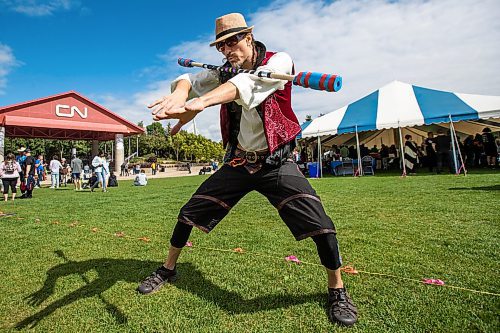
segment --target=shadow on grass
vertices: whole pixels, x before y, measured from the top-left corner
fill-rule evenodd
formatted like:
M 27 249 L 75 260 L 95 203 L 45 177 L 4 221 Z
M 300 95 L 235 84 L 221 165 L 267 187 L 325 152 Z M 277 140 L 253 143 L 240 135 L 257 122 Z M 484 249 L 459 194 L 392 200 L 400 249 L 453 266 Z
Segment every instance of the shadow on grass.
M 500 184 L 498 185 L 487 186 L 477 187 L 463 187 L 453 188 L 449 188 L 449 190 L 471 190 L 490 191 L 500 191 Z
M 145 278 L 144 271 L 154 271 L 161 263 L 150 261 L 143 261 L 131 259 L 113 259 L 105 258 L 82 261 L 72 261 L 67 259 L 61 251 L 55 251 L 56 255 L 67 261 L 48 270 L 44 285 L 41 289 L 27 297 L 26 301 L 33 306 L 39 306 L 53 294 L 56 283 L 59 278 L 70 275 L 77 274 L 85 281 L 85 285 L 63 297 L 49 304 L 43 309 L 18 323 L 15 328 L 20 329 L 28 327 L 33 328 L 42 320 L 57 310 L 81 299 L 97 296 L 102 302 L 104 307 L 115 319 L 118 324 L 125 324 L 128 320 L 122 311 L 103 297 L 102 293 L 110 288 L 119 281 L 140 283 L 141 280 Z M 229 314 L 251 313 L 255 312 L 289 307 L 294 305 L 315 302 L 322 304 L 325 303 L 326 293 L 319 293 L 303 295 L 269 295 L 247 300 L 237 293 L 225 290 L 207 280 L 201 272 L 191 263 L 182 263 L 177 266 L 179 278 L 173 285 L 177 288 L 192 293 L 198 297 L 214 303 Z M 91 281 L 83 274 L 91 271 L 96 271 L 98 277 Z M 137 293 L 134 289 L 129 293 Z M 156 297 L 163 297 L 159 293 Z

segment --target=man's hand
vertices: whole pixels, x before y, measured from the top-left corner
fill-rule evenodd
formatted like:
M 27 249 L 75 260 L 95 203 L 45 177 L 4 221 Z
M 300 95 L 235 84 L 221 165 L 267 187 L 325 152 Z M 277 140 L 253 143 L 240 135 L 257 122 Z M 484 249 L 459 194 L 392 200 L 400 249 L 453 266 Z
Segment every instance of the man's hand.
M 166 119 L 167 118 L 157 117 L 158 113 L 160 116 L 162 112 L 168 112 L 174 109 L 180 108 L 184 106 L 186 102 L 186 95 L 174 92 L 174 93 L 168 96 L 165 96 L 149 105 L 148 106 L 152 111 L 153 119 L 156 120 Z
M 192 99 L 187 104 L 186 101 L 191 86 L 189 82 L 185 80 L 181 80 L 178 84 L 176 89 L 172 95 L 162 98 L 147 107 L 152 108 L 153 119 L 157 121 L 164 119 L 179 119 L 179 122 L 171 129 L 171 134 L 174 135 L 180 131 L 181 127 L 193 119 L 196 115 L 207 107 L 215 105 L 227 103 L 235 100 L 239 98 L 239 93 L 235 85 L 230 82 L 225 83 L 216 88 L 199 98 Z
M 178 119 L 179 121 L 171 130 L 170 134 L 174 135 L 179 132 L 183 125 L 187 124 L 190 121 L 200 112 L 204 110 L 205 108 L 204 104 L 201 99 L 197 98 L 191 100 L 187 103 L 180 107 L 175 108 L 171 108 L 159 107 L 156 113 L 152 112 L 154 121 L 155 120 L 170 119 Z

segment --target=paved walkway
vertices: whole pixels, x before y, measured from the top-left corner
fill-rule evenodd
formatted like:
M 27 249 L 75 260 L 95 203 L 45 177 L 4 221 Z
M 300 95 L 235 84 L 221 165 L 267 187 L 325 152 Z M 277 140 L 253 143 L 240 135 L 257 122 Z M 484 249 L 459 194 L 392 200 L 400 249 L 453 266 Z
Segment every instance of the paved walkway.
M 191 174 L 188 173 L 188 171 L 178 171 L 177 168 L 167 168 L 165 172 L 158 172 L 153 176 L 150 168 L 145 169 L 148 180 L 158 178 L 176 177 L 191 176 L 198 176 L 200 170 L 203 166 L 192 166 L 191 169 Z M 120 176 L 117 173 L 117 180 L 134 180 L 136 175 L 135 176 L 131 172 L 129 176 Z M 41 183 L 43 187 L 50 186 L 51 184 L 51 179 L 49 174 L 47 179 Z M 206 174 L 212 174 L 212 172 Z
M 148 179 L 161 178 L 171 177 L 194 176 L 198 176 L 199 172 L 202 167 L 203 166 L 194 166 L 192 167 L 191 168 L 191 174 L 188 173 L 188 171 L 179 171 L 175 168 L 167 168 L 166 167 L 165 172 L 160 172 L 158 171 L 154 177 L 151 173 L 151 169 L 150 168 L 146 169 L 144 169 L 146 173 Z M 135 179 L 136 174 L 134 176 L 131 172 L 129 176 L 119 176 L 119 174 L 116 174 L 118 180 L 125 180 L 129 179 L 131 180 Z M 212 171 L 210 174 L 213 173 Z

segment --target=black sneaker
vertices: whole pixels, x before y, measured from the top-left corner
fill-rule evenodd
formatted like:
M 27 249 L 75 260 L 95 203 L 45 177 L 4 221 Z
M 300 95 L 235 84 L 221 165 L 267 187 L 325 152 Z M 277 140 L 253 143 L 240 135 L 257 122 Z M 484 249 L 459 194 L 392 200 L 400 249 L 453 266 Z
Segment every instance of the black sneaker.
M 329 307 L 328 312 L 328 316 L 330 320 L 334 323 L 340 324 L 346 326 L 351 326 L 355 324 L 357 320 L 357 309 L 347 293 L 345 288 L 329 288 L 328 303 Z
M 163 266 L 160 266 L 157 270 L 144 280 L 140 284 L 137 289 L 138 292 L 142 294 L 149 294 L 158 291 L 165 283 L 170 282 L 174 282 L 177 278 L 177 273 L 175 268 L 172 270 L 167 269 Z

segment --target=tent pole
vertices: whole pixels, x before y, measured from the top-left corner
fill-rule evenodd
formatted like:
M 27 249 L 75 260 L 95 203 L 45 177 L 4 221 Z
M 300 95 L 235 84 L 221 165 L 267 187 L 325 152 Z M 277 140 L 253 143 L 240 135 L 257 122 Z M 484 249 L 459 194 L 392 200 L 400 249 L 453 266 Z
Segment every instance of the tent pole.
M 404 155 L 404 149 L 402 137 L 401 127 L 398 125 L 400 144 L 400 161 L 402 161 L 402 168 L 403 170 L 402 177 L 406 177 L 406 171 Z M 398 124 L 399 125 L 399 121 Z
M 357 125 L 355 126 L 356 136 L 357 149 L 358 163 L 358 168 L 356 174 L 355 172 L 355 176 L 362 176 L 363 174 L 361 158 L 360 147 L 359 141 L 358 130 Z
M 458 174 L 458 170 L 457 159 L 456 149 L 454 137 L 455 134 L 454 133 L 452 125 L 450 125 L 451 142 L 452 146 L 453 158 L 453 164 L 455 168 L 455 174 Z M 451 119 L 451 116 L 450 117 Z
M 454 160 L 456 172 L 457 176 L 463 168 L 465 177 L 467 174 L 464 161 L 461 153 L 457 135 L 456 136 L 456 131 L 454 127 L 451 115 L 449 115 L 450 121 L 450 128 L 452 135 L 452 146 L 455 147 L 456 144 L 461 165 L 460 168 L 457 168 L 457 161 L 456 156 L 454 156 Z M 455 153 L 455 149 L 454 148 L 454 153 Z
M 317 178 L 323 177 L 322 176 L 322 167 L 321 144 L 320 137 L 318 134 L 317 138 L 318 142 L 318 162 Z

